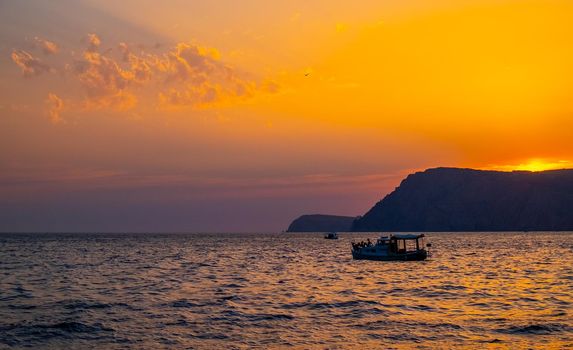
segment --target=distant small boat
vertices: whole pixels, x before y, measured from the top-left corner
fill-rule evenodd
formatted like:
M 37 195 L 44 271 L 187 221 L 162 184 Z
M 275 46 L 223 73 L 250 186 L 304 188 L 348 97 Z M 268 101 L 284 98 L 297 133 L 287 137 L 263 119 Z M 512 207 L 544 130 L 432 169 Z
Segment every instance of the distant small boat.
M 331 233 L 327 233 L 324 237 L 326 239 L 337 239 L 339 238 L 337 233 L 335 232 L 329 232 Z
M 369 239 L 367 241 L 358 243 L 352 242 L 352 254 L 354 259 L 360 259 L 384 261 L 418 261 L 425 260 L 429 254 L 425 248 L 432 245 L 424 246 L 424 234 L 400 234 L 400 235 L 381 236 L 374 245 Z

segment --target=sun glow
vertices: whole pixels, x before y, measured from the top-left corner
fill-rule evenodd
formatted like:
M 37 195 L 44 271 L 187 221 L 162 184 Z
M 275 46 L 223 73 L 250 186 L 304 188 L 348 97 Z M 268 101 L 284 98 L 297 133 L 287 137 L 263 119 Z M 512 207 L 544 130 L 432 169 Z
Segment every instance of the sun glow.
M 536 172 L 548 170 L 552 170 L 572 168 L 573 164 L 568 160 L 561 160 L 555 161 L 540 159 L 531 159 L 524 163 L 519 164 L 515 165 L 494 165 L 487 169 L 493 170 L 510 171 L 529 171 Z

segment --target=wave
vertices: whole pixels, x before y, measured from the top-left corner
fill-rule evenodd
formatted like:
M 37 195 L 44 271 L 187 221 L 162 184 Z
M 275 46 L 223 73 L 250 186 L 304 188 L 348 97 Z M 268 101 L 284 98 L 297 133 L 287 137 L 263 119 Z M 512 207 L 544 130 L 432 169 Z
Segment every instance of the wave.
M 266 321 L 273 321 L 294 320 L 296 317 L 289 314 L 277 313 L 246 313 L 238 311 L 230 310 L 226 310 L 208 318 L 213 321 L 220 321 L 233 323 L 237 323 L 243 321 L 252 322 L 256 323 Z
M 169 307 L 180 308 L 191 308 L 208 306 L 210 304 L 206 303 L 197 303 L 191 302 L 185 299 L 180 299 L 182 300 L 177 300 L 167 304 L 165 305 Z
M 569 333 L 573 332 L 573 327 L 564 324 L 556 323 L 550 323 L 546 324 L 535 324 L 523 325 L 511 326 L 507 328 L 498 329 L 498 332 L 502 333 L 518 335 L 548 335 L 565 332 Z
M 112 336 L 115 330 L 100 323 L 88 324 L 75 321 L 65 321 L 51 324 L 43 324 L 25 323 L 11 324 L 0 326 L 0 344 L 4 344 L 10 346 L 16 346 L 24 344 L 28 346 L 35 343 L 42 344 L 53 338 L 80 339 L 85 339 L 100 340 Z
M 568 348 L 573 340 L 571 279 L 573 275 L 568 252 L 555 255 L 557 243 L 564 242 L 570 246 L 573 235 L 544 235 L 535 240 L 549 244 L 544 248 L 516 249 L 516 236 L 503 234 L 436 234 L 436 257 L 422 264 L 367 262 L 352 261 L 347 242 L 326 241 L 319 235 L 289 236 L 248 235 L 242 236 L 199 235 L 155 238 L 151 235 L 123 238 L 119 234 L 106 241 L 28 239 L 0 245 L 0 274 L 4 287 L 0 292 L 0 349 L 22 348 L 152 349 L 167 348 L 208 349 L 263 349 L 306 348 L 310 349 L 421 348 L 425 349 L 507 347 L 518 349 L 541 347 Z M 510 257 L 500 259 L 504 250 Z M 478 252 L 470 258 L 465 252 Z M 552 264 L 536 264 L 541 260 Z
M 72 333 L 79 333 L 88 332 L 90 333 L 103 331 L 110 332 L 115 331 L 111 328 L 107 327 L 100 323 L 96 323 L 92 325 L 85 324 L 80 322 L 72 321 L 66 321 L 52 324 L 32 324 L 26 323 L 3 325 L 5 326 L 0 326 L 0 332 L 14 331 L 23 330 L 29 331 L 38 330 L 59 330 Z
M 352 300 L 353 301 L 330 302 L 318 302 L 314 303 L 310 302 L 301 302 L 282 304 L 280 308 L 291 309 L 301 308 L 318 309 L 346 308 L 355 308 L 363 306 L 380 305 L 379 301 L 363 300 Z

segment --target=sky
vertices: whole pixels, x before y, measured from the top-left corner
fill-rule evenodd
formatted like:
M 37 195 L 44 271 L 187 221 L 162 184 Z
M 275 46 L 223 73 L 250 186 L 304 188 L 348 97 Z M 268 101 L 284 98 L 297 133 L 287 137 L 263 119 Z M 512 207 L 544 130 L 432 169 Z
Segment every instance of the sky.
M 75 231 L 104 232 L 274 232 L 286 229 L 291 220 L 303 214 L 361 215 L 396 187 L 407 174 L 433 167 L 448 166 L 507 171 L 570 168 L 573 160 L 573 25 L 573 1 L 446 0 L 266 1 L 102 0 L 0 1 L 0 231 L 28 232 Z

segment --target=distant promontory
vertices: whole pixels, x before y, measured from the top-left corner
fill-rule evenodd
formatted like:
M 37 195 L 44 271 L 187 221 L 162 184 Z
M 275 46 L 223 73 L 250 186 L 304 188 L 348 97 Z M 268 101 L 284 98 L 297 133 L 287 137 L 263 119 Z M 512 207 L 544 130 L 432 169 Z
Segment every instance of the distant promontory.
M 406 177 L 396 189 L 380 201 L 363 216 L 353 220 L 351 231 L 414 231 L 418 232 L 443 231 L 573 231 L 573 170 L 556 170 L 537 172 L 519 171 L 507 172 L 452 168 L 435 168 L 412 174 Z M 307 231 L 321 231 L 309 226 L 296 226 Z
M 328 215 L 323 215 L 317 214 L 315 215 L 303 215 L 293 221 L 288 228 L 287 232 L 329 232 L 333 231 L 340 232 L 347 232 L 351 230 L 355 217 Z

